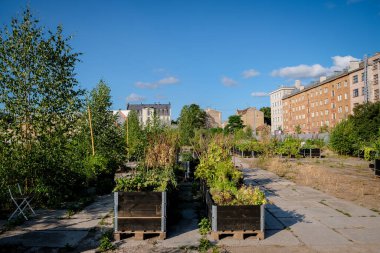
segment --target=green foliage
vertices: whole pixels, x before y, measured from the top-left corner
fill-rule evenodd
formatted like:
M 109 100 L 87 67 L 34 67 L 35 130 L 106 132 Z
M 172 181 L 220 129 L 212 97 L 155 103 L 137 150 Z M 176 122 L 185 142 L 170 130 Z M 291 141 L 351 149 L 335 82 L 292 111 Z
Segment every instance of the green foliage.
M 193 157 L 192 153 L 190 152 L 183 152 L 185 153 L 181 153 L 181 161 L 187 161 L 191 162 L 195 160 Z
M 254 204 L 259 205 L 267 203 L 264 194 L 264 193 L 257 188 L 254 189 L 250 187 L 241 186 L 242 182 L 242 173 L 235 168 L 228 153 L 228 150 L 224 148 L 214 140 L 209 145 L 206 153 L 202 155 L 200 162 L 195 172 L 195 177 L 206 181 L 207 184 L 210 188 L 210 192 L 216 204 L 221 205 L 250 205 Z
M 144 152 L 147 145 L 146 136 L 139 122 L 138 116 L 136 111 L 131 111 L 129 114 L 127 119 L 125 123 L 126 137 L 127 149 L 128 159 L 130 160 L 139 161 L 143 159 L 144 157 Z
M 300 139 L 291 137 L 287 137 L 284 141 L 280 142 L 277 147 L 276 152 L 279 154 L 284 154 L 288 155 L 297 156 L 299 152 L 300 146 L 301 148 L 301 143 Z
M 100 244 L 98 248 L 99 251 L 102 252 L 110 250 L 114 250 L 115 248 L 116 247 L 112 244 L 113 234 L 112 230 L 108 230 L 110 231 L 105 232 L 102 236 L 100 240 Z
M 355 130 L 353 122 L 350 120 L 344 120 L 336 125 L 332 130 L 330 136 L 330 144 L 331 148 L 340 154 L 346 154 L 344 155 L 352 154 L 354 154 L 353 153 L 355 149 L 355 145 L 357 142 L 357 138 L 355 135 Z
M 182 109 L 178 120 L 179 122 L 179 129 L 180 141 L 181 145 L 190 145 L 191 139 L 194 138 L 195 132 L 195 130 L 203 128 L 207 127 L 206 126 L 206 122 L 207 114 L 198 106 L 200 105 L 193 104 L 189 105 L 185 105 Z
M 148 170 L 144 168 L 138 168 L 138 170 L 134 176 L 121 178 L 116 179 L 116 185 L 114 189 L 115 192 L 120 191 L 126 192 L 141 191 L 151 191 L 160 192 L 168 190 L 170 186 L 176 187 L 177 185 L 174 172 L 172 169 L 154 169 Z
M 213 247 L 213 245 L 207 238 L 203 237 L 200 239 L 200 243 L 198 248 L 199 252 L 206 252 Z
M 88 105 L 91 111 L 93 132 L 94 136 L 95 153 L 104 157 L 107 162 L 107 167 L 108 171 L 104 171 L 102 172 L 112 174 L 116 171 L 117 167 L 121 166 L 125 158 L 125 146 L 123 136 L 123 129 L 119 127 L 115 124 L 116 118 L 111 111 L 112 101 L 111 103 L 110 89 L 106 83 L 102 80 L 100 80 L 96 87 L 91 92 L 88 101 Z
M 208 234 L 211 230 L 211 224 L 209 220 L 207 219 L 209 218 L 202 218 L 200 222 L 198 223 L 199 229 L 200 234 L 203 236 Z
M 260 112 L 261 110 L 264 114 L 264 123 L 268 125 L 271 125 L 271 108 L 269 107 L 262 107 L 261 109 L 260 107 Z
M 300 124 L 299 126 L 298 124 L 295 128 L 295 133 L 297 134 L 301 134 L 302 132 Z
M 302 147 L 303 148 L 311 149 L 313 148 L 317 148 L 322 149 L 325 145 L 324 140 L 322 139 L 308 139 Z
M 79 88 L 74 71 L 76 62 L 79 61 L 79 53 L 74 53 L 69 44 L 70 38 L 65 37 L 61 26 L 57 27 L 55 32 L 51 31 L 45 32 L 43 28 L 38 26 L 38 20 L 33 17 L 29 9 L 25 9 L 22 18 L 12 20 L 10 28 L 6 27 L 0 34 L 0 116 L 0 172 L 1 198 L 7 185 L 11 185 L 17 182 L 26 185 L 29 190 L 33 190 L 39 193 L 39 197 L 51 204 L 59 202 L 64 196 L 71 197 L 84 185 L 85 177 L 81 168 L 84 166 L 74 167 L 79 164 L 70 156 L 71 140 L 77 133 L 75 128 L 82 108 L 84 91 Z
M 88 156 L 84 161 L 84 167 L 86 171 L 89 178 L 100 175 L 100 174 L 108 172 L 107 167 L 108 161 L 104 156 L 95 154 L 97 155 L 93 156 Z
M 330 144 L 331 148 L 340 154 L 354 155 L 363 147 L 373 148 L 377 150 L 377 143 L 380 137 L 379 127 L 380 125 L 380 101 L 375 103 L 367 103 L 359 105 L 354 108 L 354 114 L 350 116 L 347 120 L 343 121 L 338 124 L 331 130 L 330 139 Z
M 234 133 L 240 129 L 243 129 L 244 127 L 243 122 L 240 115 L 231 115 L 233 116 L 229 116 L 227 125 L 225 127 L 225 131 L 228 133 Z

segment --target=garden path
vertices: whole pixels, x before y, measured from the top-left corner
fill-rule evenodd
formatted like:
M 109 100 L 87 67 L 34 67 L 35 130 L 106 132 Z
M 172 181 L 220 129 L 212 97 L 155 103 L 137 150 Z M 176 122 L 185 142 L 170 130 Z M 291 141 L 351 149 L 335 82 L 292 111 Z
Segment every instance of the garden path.
M 87 238 L 88 234 L 93 231 L 104 218 L 108 216 L 113 207 L 113 199 L 111 195 L 100 196 L 91 204 L 79 212 L 69 217 L 67 215 L 67 210 L 36 210 L 37 216 L 36 216 L 20 225 L 15 227 L 10 230 L 0 234 L 0 252 L 22 252 L 25 250 L 32 252 L 44 251 L 49 252 L 54 249 L 66 249 L 68 250 L 76 248 L 79 244 L 83 244 L 83 240 Z M 90 248 L 96 248 L 97 240 L 92 240 L 94 245 L 86 245 Z M 98 237 L 102 234 L 100 230 Z
M 377 213 L 348 201 L 339 199 L 309 187 L 299 186 L 268 171 L 259 169 L 252 169 L 240 159 L 236 158 L 236 164 L 241 166 L 245 175 L 245 183 L 262 187 L 271 203 L 266 206 L 266 239 L 262 241 L 250 240 L 238 241 L 228 238 L 221 240 L 218 244 L 233 252 L 250 252 L 254 249 L 262 252 L 380 252 L 380 215 Z

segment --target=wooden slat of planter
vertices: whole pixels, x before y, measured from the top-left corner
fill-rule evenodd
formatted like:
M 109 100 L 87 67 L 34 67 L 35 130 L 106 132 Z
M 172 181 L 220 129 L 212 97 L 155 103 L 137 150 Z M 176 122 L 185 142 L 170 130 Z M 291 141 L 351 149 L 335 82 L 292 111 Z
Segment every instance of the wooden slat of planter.
M 218 215 L 217 223 L 217 227 L 218 231 L 229 230 L 260 230 L 260 218 L 243 218 L 245 219 L 239 218 L 222 218 Z
M 158 192 L 123 192 L 119 194 L 119 200 L 118 217 L 137 217 L 141 216 L 146 217 L 161 217 L 161 211 L 162 193 Z
M 154 231 L 134 231 L 116 232 L 114 234 L 114 238 L 117 242 L 118 241 L 121 239 L 121 235 L 133 235 L 136 241 L 137 240 L 144 240 L 146 235 L 157 235 L 159 240 L 163 240 L 166 239 L 166 232 L 157 231 L 153 230 Z
M 259 230 L 227 230 L 225 231 L 212 231 L 211 233 L 211 237 L 215 240 L 220 240 L 220 237 L 223 235 L 232 235 L 234 239 L 243 240 L 247 237 L 249 236 L 253 236 L 259 239 L 259 240 L 263 240 L 264 238 L 264 232 L 263 232 Z
M 118 231 L 145 231 L 149 230 L 160 231 L 161 229 L 161 219 L 155 218 L 147 218 L 143 219 L 135 218 L 132 218 L 128 219 L 118 219 Z

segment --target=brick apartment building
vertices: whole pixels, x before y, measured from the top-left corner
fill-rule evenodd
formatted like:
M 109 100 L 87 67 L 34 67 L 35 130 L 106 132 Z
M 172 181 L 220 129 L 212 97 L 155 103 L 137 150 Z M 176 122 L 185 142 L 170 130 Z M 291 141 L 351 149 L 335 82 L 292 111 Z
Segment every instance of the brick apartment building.
M 298 91 L 284 97 L 282 102 L 283 106 L 283 118 L 284 132 L 294 133 L 298 125 L 303 133 L 319 133 L 322 127 L 333 127 L 352 113 L 354 106 L 361 104 L 367 101 L 371 102 L 375 102 L 379 101 L 379 83 L 378 79 L 380 67 L 380 54 L 378 53 L 368 59 L 366 67 L 365 62 L 351 62 L 350 68 L 328 77 L 321 77 L 319 81 Z

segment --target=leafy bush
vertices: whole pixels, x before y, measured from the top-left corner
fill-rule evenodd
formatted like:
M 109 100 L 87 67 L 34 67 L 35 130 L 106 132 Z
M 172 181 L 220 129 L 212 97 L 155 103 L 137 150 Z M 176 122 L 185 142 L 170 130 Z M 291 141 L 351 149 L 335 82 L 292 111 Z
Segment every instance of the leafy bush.
M 211 224 L 209 220 L 207 219 L 209 218 L 204 218 L 199 222 L 198 227 L 199 225 L 199 231 L 201 235 L 207 235 L 211 230 Z
M 355 132 L 353 122 L 350 120 L 344 120 L 336 125 L 332 130 L 330 136 L 330 144 L 331 148 L 340 154 L 346 154 L 344 155 L 353 154 L 356 148 L 355 145 L 356 145 L 358 140 L 356 136 L 355 137 Z
M 280 142 L 276 149 L 276 153 L 281 154 L 296 156 L 298 155 L 300 147 L 301 147 L 301 142 L 298 138 L 288 137 L 283 140 L 285 141 Z
M 303 148 L 309 149 L 318 148 L 320 149 L 324 147 L 325 145 L 324 140 L 322 139 L 308 139 L 302 147 Z
M 113 235 L 112 230 L 110 230 L 103 234 L 100 240 L 100 244 L 98 248 L 100 252 L 102 252 L 110 250 L 114 250 L 115 248 L 115 247 L 112 243 Z
M 116 185 L 114 189 L 115 193 L 117 191 L 129 192 L 134 191 L 153 191 L 160 192 L 168 190 L 170 186 L 176 187 L 177 185 L 173 169 L 163 169 L 147 170 L 141 167 L 134 176 L 121 178 L 116 179 Z
M 265 204 L 266 200 L 263 192 L 258 188 L 242 186 L 242 173 L 234 167 L 231 158 L 228 154 L 227 150 L 218 145 L 214 141 L 209 145 L 207 153 L 206 153 L 200 158 L 200 163 L 197 167 L 195 174 L 196 177 L 205 180 L 210 189 L 210 194 L 217 205 L 257 205 Z

